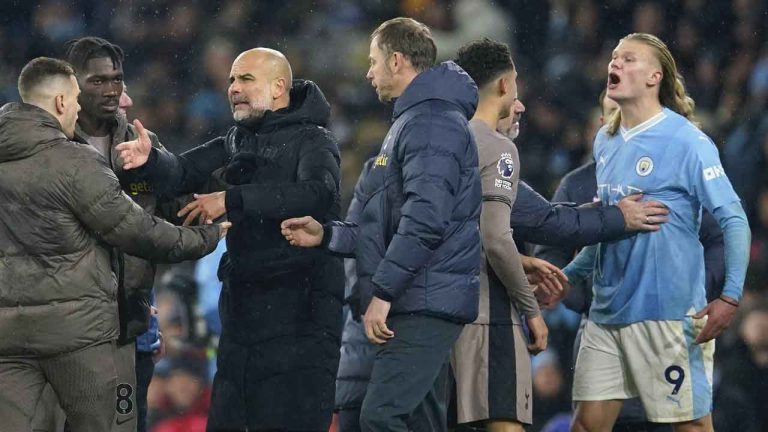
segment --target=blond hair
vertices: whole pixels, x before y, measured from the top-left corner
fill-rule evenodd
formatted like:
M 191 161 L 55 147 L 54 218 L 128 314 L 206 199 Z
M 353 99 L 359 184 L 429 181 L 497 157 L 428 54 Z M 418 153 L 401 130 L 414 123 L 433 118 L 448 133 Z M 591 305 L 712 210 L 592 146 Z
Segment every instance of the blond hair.
M 659 102 L 670 109 L 683 116 L 698 126 L 694 114 L 695 102 L 686 92 L 682 76 L 679 73 L 674 59 L 666 44 L 656 36 L 645 33 L 632 33 L 623 38 L 620 42 L 627 40 L 638 41 L 654 49 L 655 55 L 662 68 L 662 78 L 659 88 Z M 608 130 L 609 135 L 615 135 L 619 128 L 621 121 L 621 110 L 617 110 L 608 121 Z

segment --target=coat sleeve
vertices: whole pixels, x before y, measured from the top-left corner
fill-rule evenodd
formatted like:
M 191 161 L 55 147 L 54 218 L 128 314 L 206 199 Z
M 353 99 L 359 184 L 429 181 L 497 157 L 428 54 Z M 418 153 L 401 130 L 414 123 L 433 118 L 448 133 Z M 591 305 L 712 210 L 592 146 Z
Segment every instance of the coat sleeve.
M 373 159 L 369 159 L 364 165 L 362 170 L 358 178 L 354 191 L 353 197 L 347 210 L 347 216 L 345 222 L 332 221 L 324 224 L 324 234 L 322 247 L 332 254 L 341 256 L 347 258 L 355 258 L 354 254 L 357 243 L 357 239 L 359 231 L 359 222 L 363 208 L 364 195 L 362 191 L 362 185 L 371 168 L 373 163 Z
M 398 298 L 416 275 L 428 262 L 437 248 L 441 245 L 452 214 L 460 184 L 461 170 L 460 161 L 467 146 L 473 143 L 467 127 L 438 115 L 421 115 L 414 118 L 404 128 L 398 141 L 395 156 L 402 169 L 404 200 L 397 229 L 372 279 L 375 297 L 391 302 Z
M 123 192 L 117 178 L 96 152 L 89 148 L 81 148 L 77 156 L 79 160 L 69 178 L 68 197 L 70 208 L 86 228 L 93 232 L 107 243 L 130 255 L 156 262 L 166 262 L 171 263 L 200 258 L 214 250 L 219 238 L 219 225 L 211 225 L 187 228 L 174 226 L 147 213 Z
M 556 244 L 552 245 L 537 245 L 534 250 L 534 255 L 539 258 L 547 261 L 561 268 L 565 267 L 574 257 L 578 249 L 577 246 L 569 244 Z M 569 194 L 570 185 L 569 181 L 571 177 L 566 176 L 557 188 L 553 197 L 553 201 L 558 202 L 571 202 Z
M 199 192 L 216 169 L 225 165 L 228 159 L 228 153 L 225 147 L 225 137 L 218 137 L 202 145 L 192 149 L 178 156 L 168 151 L 161 146 L 152 148 L 147 163 L 136 170 L 138 174 L 148 179 L 153 185 L 157 193 L 171 198 L 186 193 Z
M 537 245 L 534 249 L 534 255 L 538 258 L 543 259 L 560 268 L 564 268 L 575 256 L 578 251 L 578 246 L 570 244 L 555 244 L 551 245 Z M 566 296 L 562 302 L 567 308 L 581 314 L 588 311 L 592 300 L 589 283 L 577 283 L 572 285 Z M 571 189 L 574 185 L 571 182 L 572 176 L 565 176 L 553 195 L 553 201 L 558 202 L 575 202 L 571 195 Z
M 248 218 L 260 218 L 281 219 L 310 215 L 317 219 L 322 219 L 337 199 L 339 194 L 340 160 L 337 144 L 330 132 L 323 128 L 318 127 L 305 132 L 299 156 L 296 182 L 251 184 L 232 186 L 226 191 L 226 205 L 228 217 L 235 223 Z
M 616 206 L 598 207 L 577 207 L 572 204 L 564 203 L 552 204 L 521 181 L 518 190 L 518 195 L 511 214 L 511 225 L 520 239 L 530 243 L 552 245 L 567 245 L 573 247 L 579 247 L 606 241 L 616 240 L 624 235 L 624 220 L 620 210 Z
M 321 245 L 325 250 L 332 254 L 346 258 L 355 258 L 354 254 L 359 230 L 359 226 L 354 223 L 350 222 L 331 221 L 323 226 L 324 232 L 323 242 Z

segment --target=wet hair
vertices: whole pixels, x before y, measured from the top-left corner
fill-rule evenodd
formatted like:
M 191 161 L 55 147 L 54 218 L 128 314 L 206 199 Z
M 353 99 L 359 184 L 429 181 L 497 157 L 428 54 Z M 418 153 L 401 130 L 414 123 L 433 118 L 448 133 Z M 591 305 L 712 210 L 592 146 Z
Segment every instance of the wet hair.
M 122 66 L 124 59 L 124 52 L 120 47 L 102 38 L 91 36 L 71 40 L 65 43 L 65 59 L 74 67 L 75 71 L 79 72 L 83 71 L 87 62 L 92 59 L 97 58 L 110 58 L 115 67 Z
M 18 90 L 23 102 L 29 100 L 33 95 L 36 88 L 53 77 L 62 77 L 67 78 L 74 75 L 75 73 L 71 65 L 62 60 L 45 57 L 39 57 L 32 60 L 23 67 L 18 79 Z
M 694 115 L 695 102 L 686 92 L 682 76 L 678 71 L 675 60 L 666 44 L 656 36 L 645 33 L 632 33 L 621 39 L 621 41 L 630 40 L 640 42 L 654 49 L 654 53 L 662 68 L 662 78 L 659 88 L 659 102 L 687 119 L 698 126 Z M 619 128 L 621 121 L 621 111 L 617 109 L 608 122 L 608 130 L 609 135 L 615 135 Z
M 487 38 L 471 42 L 463 46 L 458 50 L 455 62 L 463 69 L 464 69 L 475 82 L 478 88 L 482 88 L 486 85 L 492 82 L 500 75 L 515 69 L 510 50 L 506 44 Z
M 404 57 L 408 58 L 416 71 L 421 72 L 433 66 L 436 60 L 437 50 L 429 28 L 425 25 L 411 18 L 399 17 L 383 22 L 371 35 L 371 40 L 377 39 L 377 45 L 388 57 L 395 52 L 401 52 Z

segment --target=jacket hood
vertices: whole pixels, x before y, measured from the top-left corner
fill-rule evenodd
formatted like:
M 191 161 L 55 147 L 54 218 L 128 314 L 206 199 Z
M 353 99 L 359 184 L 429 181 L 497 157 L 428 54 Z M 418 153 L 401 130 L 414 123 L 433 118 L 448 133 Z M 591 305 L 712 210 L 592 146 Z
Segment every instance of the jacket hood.
M 13 102 L 5 105 L 0 109 L 0 162 L 22 159 L 55 145 L 59 140 L 68 140 L 61 128 L 59 121 L 49 113 L 41 108 L 30 104 Z
M 397 118 L 404 112 L 416 105 L 427 100 L 437 99 L 446 101 L 458 106 L 468 119 L 474 115 L 478 101 L 478 90 L 476 84 L 462 68 L 452 61 L 446 61 L 427 70 L 417 75 L 397 100 L 394 107 L 393 118 Z
M 265 116 L 249 128 L 259 133 L 265 133 L 291 125 L 298 124 L 312 124 L 324 127 L 328 124 L 330 116 L 330 106 L 319 87 L 313 81 L 296 79 L 292 83 L 292 88 L 290 92 L 290 106 L 276 111 L 266 111 Z

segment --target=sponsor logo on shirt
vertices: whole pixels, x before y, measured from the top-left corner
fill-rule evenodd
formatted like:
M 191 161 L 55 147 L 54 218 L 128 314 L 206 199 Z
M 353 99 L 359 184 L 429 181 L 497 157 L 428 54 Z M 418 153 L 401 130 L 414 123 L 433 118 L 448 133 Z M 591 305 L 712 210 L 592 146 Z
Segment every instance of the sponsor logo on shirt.
M 514 172 L 514 161 L 510 153 L 502 153 L 499 160 L 497 164 L 497 169 L 500 176 L 505 179 L 509 179 L 513 176 Z
M 638 175 L 643 177 L 648 175 L 653 171 L 654 164 L 651 158 L 646 156 L 647 157 L 642 157 L 637 161 L 636 168 L 636 172 Z
M 128 187 L 131 196 L 137 196 L 140 194 L 150 194 L 153 192 L 153 188 L 151 184 L 146 181 L 139 182 L 133 182 L 128 185 Z
M 703 170 L 703 174 L 705 181 L 709 181 L 717 178 L 725 176 L 725 172 L 722 165 L 714 165 L 716 166 L 711 166 Z
M 374 162 L 374 166 L 380 166 L 382 167 L 387 166 L 388 162 L 388 156 L 386 155 L 381 155 L 377 156 Z
M 614 205 L 623 198 L 630 195 L 641 193 L 644 191 L 637 187 L 631 185 L 613 184 L 605 183 L 607 184 L 598 184 L 598 194 L 603 202 L 606 202 L 610 205 Z

